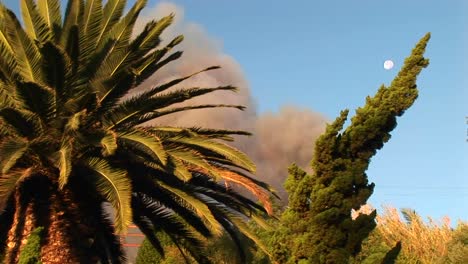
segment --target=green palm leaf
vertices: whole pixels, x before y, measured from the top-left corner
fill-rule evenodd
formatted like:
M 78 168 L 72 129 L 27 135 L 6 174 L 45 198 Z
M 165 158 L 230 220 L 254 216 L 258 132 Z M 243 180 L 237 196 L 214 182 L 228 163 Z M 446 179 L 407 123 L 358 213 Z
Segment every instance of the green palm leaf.
M 36 39 L 42 41 L 47 41 L 50 37 L 50 30 L 43 18 L 39 13 L 36 5 L 33 0 L 21 0 L 21 11 L 26 33 L 33 39 Z
M 222 227 L 208 207 L 205 203 L 189 193 L 179 188 L 172 187 L 169 185 L 159 180 L 155 180 L 160 186 L 169 191 L 188 204 L 196 211 L 198 215 L 204 218 L 208 223 L 212 232 L 217 235 L 222 235 Z
M 47 42 L 42 46 L 41 51 L 44 59 L 43 64 L 44 80 L 47 85 L 55 90 L 54 97 L 54 102 L 56 110 L 59 112 L 63 109 L 63 104 L 69 97 L 70 91 L 66 88 L 71 82 L 71 71 L 69 70 L 72 66 L 71 65 L 71 61 L 67 54 L 60 46 L 56 45 L 51 42 Z
M 20 182 L 33 174 L 34 170 L 31 166 L 30 168 L 18 169 L 13 170 L 5 174 L 0 175 L 0 212 L 2 212 L 6 204 L 8 199 Z
M 188 165 L 185 166 L 191 170 L 199 172 L 203 172 L 210 176 L 214 177 L 216 179 L 221 179 L 221 176 L 215 168 L 205 160 L 203 155 L 192 150 L 179 148 L 180 149 L 169 149 L 167 150 L 170 155 L 171 156 L 184 163 Z
M 41 55 L 38 48 L 33 41 L 22 28 L 20 23 L 17 19 L 15 15 L 7 10 L 4 15 L 5 21 L 5 30 L 8 36 L 8 42 L 10 46 L 15 51 L 14 53 L 18 67 L 17 68 L 22 77 L 29 81 L 33 81 L 40 80 L 41 74 L 40 65 L 41 67 Z
M 57 38 L 57 34 L 62 23 L 61 13 L 60 6 L 60 1 L 58 0 L 38 0 L 37 2 L 39 11 L 42 17 L 44 18 L 45 22 L 50 30 L 54 35 L 56 40 Z
M 158 137 L 152 136 L 141 131 L 136 130 L 131 132 L 120 134 L 119 133 L 118 138 L 132 141 L 139 144 L 152 152 L 155 156 L 163 165 L 167 163 L 167 154 L 162 143 Z
M 210 105 L 201 105 L 189 106 L 172 108 L 159 111 L 152 112 L 143 116 L 139 118 L 133 123 L 130 124 L 137 125 L 142 124 L 148 121 L 167 115 L 179 112 L 184 112 L 190 110 L 202 109 L 219 108 L 234 108 L 240 110 L 244 110 L 245 108 L 244 106 L 238 105 L 229 105 L 219 104 L 217 105 L 214 104 Z
M 95 48 L 95 44 L 101 30 L 102 26 L 102 0 L 87 0 L 84 9 L 84 13 L 82 18 L 79 22 L 80 38 L 80 56 L 83 61 L 88 61 Z
M 13 52 L 13 49 L 8 39 L 6 27 L 7 20 L 0 18 L 0 55 L 2 59 L 0 62 L 0 79 L 7 83 L 13 84 L 18 78 L 18 73 L 16 72 L 17 68 L 16 69 L 17 64 L 16 59 Z M 2 8 L 0 5 L 0 13 L 2 12 L 1 9 Z
M 97 49 L 98 51 L 102 51 L 109 42 L 112 41 L 112 42 L 105 54 L 97 63 L 98 68 L 95 71 L 97 76 L 105 76 L 109 77 L 114 75 L 123 66 L 128 66 L 128 63 L 137 57 L 134 51 L 135 49 L 129 47 L 128 43 L 130 39 L 133 27 L 140 12 L 146 4 L 147 0 L 137 0 L 125 17 L 112 27 L 108 34 L 104 35 L 105 39 L 103 39 Z
M 59 188 L 62 189 L 68 183 L 68 179 L 70 174 L 72 170 L 72 146 L 69 144 L 62 146 L 58 153 L 59 155 L 59 180 L 58 178 Z
M 107 156 L 115 154 L 116 151 L 118 147 L 117 141 L 117 137 L 116 133 L 112 132 L 113 131 L 108 131 L 106 135 L 101 140 L 101 144 L 103 147 L 103 156 Z
M 78 25 L 78 24 L 81 19 L 80 15 L 81 11 L 84 7 L 82 6 L 84 5 L 82 0 L 69 0 L 67 4 L 61 35 L 60 42 L 62 46 L 67 46 L 67 43 L 69 43 L 69 35 L 71 31 L 72 33 L 72 27 Z
M 183 137 L 167 140 L 171 142 L 182 144 L 191 147 L 198 147 L 202 149 L 206 149 L 223 156 L 231 161 L 235 164 L 247 168 L 251 172 L 255 172 L 256 168 L 254 163 L 249 159 L 247 155 L 236 149 L 228 145 L 218 142 L 197 137 Z
M 2 155 L 0 158 L 0 167 L 3 174 L 8 173 L 9 170 L 14 167 L 19 159 L 24 155 L 30 145 L 27 141 L 19 139 L 8 139 L 0 144 L 0 152 Z
M 131 199 L 131 183 L 126 174 L 126 170 L 118 169 L 112 166 L 105 160 L 98 158 L 92 158 L 87 161 L 87 166 L 94 171 L 97 176 L 96 185 L 99 192 L 105 197 L 107 201 L 111 203 L 116 212 L 115 217 L 115 227 L 118 233 L 125 233 L 132 220 Z
M 19 97 L 23 103 L 25 109 L 30 111 L 38 115 L 42 120 L 47 121 L 51 116 L 53 112 L 54 108 L 54 92 L 49 88 L 38 84 L 33 82 L 18 82 L 17 87 L 17 93 Z
M 135 97 L 125 101 L 105 116 L 104 123 L 109 124 L 108 129 L 114 129 L 115 127 L 119 127 L 127 125 L 130 123 L 134 126 L 142 123 L 134 121 L 144 115 L 157 110 L 174 104 L 179 103 L 216 91 L 236 91 L 238 88 L 231 86 L 219 86 L 221 87 L 209 88 L 199 88 L 181 89 L 162 95 L 149 98 L 142 98 L 143 95 Z
M 109 32 L 109 31 L 119 19 L 121 16 L 123 12 L 126 2 L 126 0 L 109 0 L 104 7 L 103 12 L 103 18 L 102 27 L 98 37 L 97 36 L 96 44 L 99 45 L 102 41 L 104 35 Z
M 15 131 L 17 136 L 27 137 L 27 138 L 31 139 L 41 133 L 42 133 L 43 129 L 41 122 L 38 120 L 37 116 L 29 112 L 25 111 L 20 111 L 13 108 L 4 108 L 0 110 L 0 118 L 8 125 L 12 127 Z
M 149 51 L 160 44 L 160 36 L 163 31 L 170 25 L 172 24 L 174 17 L 173 13 L 170 15 L 165 17 L 157 21 L 156 22 L 152 28 L 141 41 L 137 47 L 136 48 L 138 51 L 140 55 L 144 55 Z
M 14 50 L 10 43 L 9 37 L 7 31 L 7 26 L 6 26 L 9 21 L 9 16 L 10 16 L 8 11 L 3 4 L 4 3 L 0 3 L 0 42 L 6 49 L 9 53 L 9 54 L 13 55 L 14 51 Z
M 191 179 L 192 178 L 192 174 L 185 165 L 183 161 L 179 159 L 169 156 L 167 164 L 165 171 L 166 171 L 171 174 L 176 176 L 181 180 L 185 182 Z
M 0 81 L 0 108 L 7 108 L 11 107 L 13 108 L 18 107 L 18 102 L 16 97 L 14 96 L 16 87 L 13 86 L 4 82 Z

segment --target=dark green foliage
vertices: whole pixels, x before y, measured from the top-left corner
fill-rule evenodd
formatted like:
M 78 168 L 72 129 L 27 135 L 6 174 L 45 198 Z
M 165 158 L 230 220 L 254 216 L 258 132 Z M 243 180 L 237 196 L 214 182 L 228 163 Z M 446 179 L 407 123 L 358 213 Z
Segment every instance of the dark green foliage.
M 141 246 L 138 251 L 138 254 L 136 260 L 136 264 L 158 263 L 160 263 L 164 260 L 164 256 L 160 255 L 162 254 L 156 250 L 152 244 L 148 239 L 145 239 L 141 245 Z M 158 236 L 159 242 L 160 242 L 162 246 L 166 246 L 170 244 L 171 243 L 170 239 L 167 235 L 159 234 Z
M 242 258 L 239 253 L 239 251 L 229 234 L 223 232 L 223 235 L 219 237 L 213 237 L 207 241 L 203 251 L 207 258 L 206 260 L 212 263 L 242 264 L 247 263 L 270 263 L 268 258 L 264 259 L 268 262 L 255 262 L 254 258 L 265 257 L 264 252 L 259 249 L 258 252 L 250 251 L 255 248 L 255 243 L 243 236 L 241 236 L 239 241 L 242 246 L 242 251 L 246 251 L 246 255 Z M 170 238 L 167 234 L 159 232 L 156 235 L 162 247 L 163 253 L 153 245 L 148 238 L 144 240 L 138 252 L 136 264 L 157 263 L 169 264 L 182 263 L 203 263 L 201 262 L 197 262 L 192 255 L 194 251 L 186 250 L 183 247 L 179 248 Z M 257 253 L 258 257 L 254 256 Z
M 31 233 L 26 244 L 24 246 L 20 254 L 19 259 L 19 264 L 43 264 L 40 260 L 41 243 L 42 235 L 44 229 L 43 227 L 39 227 L 34 230 Z
M 391 250 L 387 252 L 382 261 L 382 264 L 394 264 L 396 261 L 398 257 L 401 250 L 401 242 L 398 242 Z
M 360 253 L 355 257 L 350 260 L 350 264 L 382 264 L 384 259 L 387 255 L 393 249 L 387 245 L 383 240 L 381 235 L 378 231 L 378 227 L 372 231 L 369 235 L 362 243 L 362 248 Z
M 374 183 L 369 184 L 366 172 L 372 157 L 390 138 L 390 133 L 397 125 L 396 118 L 404 113 L 413 103 L 417 97 L 416 80 L 418 74 L 430 63 L 423 56 L 430 35 L 426 34 L 418 43 L 389 87 L 382 86 L 374 97 L 367 97 L 365 106 L 357 109 L 355 116 L 351 120 L 351 124 L 346 128 L 342 128 L 348 116 L 348 110 L 342 111 L 340 116 L 327 127 L 326 131 L 316 142 L 314 159 L 311 164 L 314 174 L 308 174 L 294 164 L 289 169 L 289 176 L 285 184 L 289 197 L 289 205 L 282 216 L 282 227 L 275 233 L 273 250 L 274 258 L 278 263 L 299 263 L 303 264 L 334 263 L 348 263 L 349 259 L 361 251 L 361 243 L 375 227 L 375 211 L 368 215 L 362 214 L 354 220 L 351 216 L 352 209 L 356 210 L 366 203 L 373 191 Z

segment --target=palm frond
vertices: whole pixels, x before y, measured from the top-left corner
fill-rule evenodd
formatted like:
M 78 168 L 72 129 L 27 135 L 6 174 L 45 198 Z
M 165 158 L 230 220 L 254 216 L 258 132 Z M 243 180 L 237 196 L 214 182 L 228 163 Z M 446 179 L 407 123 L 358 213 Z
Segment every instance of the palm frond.
M 203 246 L 202 242 L 197 237 L 188 227 L 188 225 L 184 222 L 172 212 L 166 209 L 153 200 L 146 197 L 139 197 L 141 198 L 135 201 L 142 204 L 137 207 L 151 222 L 156 232 L 163 232 L 169 236 L 175 245 L 179 247 L 179 250 L 186 250 L 195 257 L 200 259 L 203 263 L 207 263 L 208 259 L 202 254 L 201 254 Z M 184 255 L 184 251 L 180 252 Z
M 212 233 L 196 212 L 192 210 L 193 207 L 183 201 L 176 195 L 156 184 L 149 176 L 155 172 L 140 168 L 142 165 L 133 164 L 129 172 L 133 180 L 133 184 L 134 192 L 139 193 L 159 202 L 164 207 L 175 212 L 180 217 L 188 223 L 198 232 L 205 237 L 211 237 Z M 170 178 L 170 175 L 166 176 Z
M 168 139 L 168 142 L 182 144 L 188 147 L 192 147 L 209 150 L 221 155 L 229 160 L 234 164 L 237 164 L 244 167 L 248 169 L 249 172 L 255 172 L 256 168 L 255 164 L 250 160 L 248 156 L 235 148 L 223 143 L 205 139 L 198 137 L 177 137 L 179 138 Z
M 178 36 L 171 41 L 167 46 L 162 49 L 157 50 L 146 56 L 142 59 L 138 61 L 133 64 L 135 69 L 138 76 L 137 81 L 137 85 L 141 84 L 144 81 L 155 73 L 161 68 L 171 62 L 176 60 L 180 58 L 183 53 L 179 51 L 173 53 L 163 60 L 160 60 L 174 47 L 183 41 L 183 36 Z
M 15 88 L 14 86 L 1 81 L 0 82 L 0 108 L 17 108 L 18 106 L 18 101 L 15 95 Z
M 9 170 L 14 167 L 19 159 L 24 155 L 27 150 L 29 146 L 29 142 L 24 140 L 16 139 L 15 140 L 11 139 L 5 139 L 0 145 L 0 152 L 2 155 L 0 158 L 0 166 L 2 174 L 8 173 Z
M 72 31 L 72 27 L 78 25 L 81 18 L 80 14 L 84 8 L 84 4 L 83 0 L 69 0 L 67 4 L 67 5 L 63 22 L 63 25 L 60 38 L 60 42 L 61 46 L 65 47 L 70 41 L 70 36 L 69 36 Z
M 226 141 L 232 141 L 235 139 L 230 135 L 241 135 L 248 136 L 253 135 L 249 132 L 237 130 L 215 129 L 196 127 L 170 127 L 158 126 L 156 127 L 145 127 L 145 130 L 151 133 L 155 133 L 155 135 L 165 135 L 165 137 L 174 137 L 184 133 L 188 132 L 193 135 L 197 135 L 209 139 L 220 139 Z
M 133 220 L 134 224 L 138 226 L 138 227 L 148 240 L 154 248 L 160 255 L 164 257 L 165 255 L 164 249 L 159 240 L 155 234 L 155 231 L 153 226 L 151 222 L 148 217 L 144 216 L 138 208 L 137 202 L 133 202 L 133 206 L 132 206 L 134 211 Z
M 136 126 L 135 120 L 144 115 L 153 111 L 178 103 L 180 103 L 193 98 L 216 91 L 236 91 L 237 88 L 230 86 L 222 86 L 214 88 L 199 88 L 181 89 L 158 96 L 155 96 L 151 98 L 144 98 L 138 97 L 129 99 L 123 102 L 117 107 L 105 116 L 103 122 L 109 124 L 108 129 L 116 129 L 122 126 L 126 126 L 128 123 L 132 123 L 132 126 Z
M 160 36 L 163 31 L 170 25 L 172 24 L 174 18 L 174 14 L 171 14 L 165 17 L 164 17 L 157 21 L 145 37 L 139 42 L 137 47 L 135 47 L 138 51 L 140 55 L 144 55 L 149 51 L 154 48 L 158 46 L 160 42 Z
M 44 20 L 44 18 L 39 14 L 37 6 L 33 0 L 21 0 L 20 3 L 21 11 L 26 33 L 34 40 L 47 41 L 50 37 L 50 32 L 49 28 Z
M 53 35 L 55 40 L 58 40 L 59 27 L 63 26 L 62 25 L 62 22 L 60 6 L 60 1 L 58 0 L 37 0 L 39 12 L 45 21 L 45 22 Z
M 101 30 L 98 37 L 96 41 L 96 46 L 99 46 L 105 34 L 109 32 L 109 31 L 120 18 L 122 15 L 124 8 L 125 8 L 126 0 L 109 0 L 105 5 L 103 11 L 103 18 Z
M 93 170 L 98 177 L 96 179 L 97 190 L 110 202 L 116 211 L 115 218 L 115 225 L 117 232 L 125 233 L 132 220 L 131 199 L 131 183 L 127 177 L 126 171 L 113 167 L 105 160 L 98 158 L 93 158 L 88 160 L 86 166 Z
M 222 233 L 222 227 L 213 214 L 207 205 L 196 197 L 185 191 L 180 188 L 176 188 L 171 186 L 160 180 L 155 180 L 158 185 L 174 194 L 191 206 L 196 212 L 208 222 L 211 230 L 214 234 L 219 235 Z
M 71 73 L 70 69 L 72 68 L 71 60 L 66 53 L 60 46 L 56 45 L 51 42 L 47 42 L 42 45 L 41 52 L 44 59 L 43 64 L 44 80 L 47 85 L 55 90 L 54 96 L 54 100 L 55 108 L 58 115 L 62 111 L 63 103 L 69 98 L 70 90 L 66 88 L 71 82 Z
M 7 30 L 7 26 L 6 25 L 9 21 L 9 17 L 10 15 L 7 8 L 2 4 L 4 3 L 0 3 L 0 42 L 6 49 L 9 54 L 13 56 L 14 50 L 10 42 Z
M 165 171 L 177 177 L 181 180 L 185 182 L 191 179 L 192 178 L 192 174 L 189 170 L 185 165 L 183 161 L 179 159 L 169 155 L 167 165 L 165 168 Z
M 227 220 L 231 223 L 231 225 L 241 232 L 244 235 L 253 241 L 254 241 L 257 246 L 268 255 L 270 255 L 269 251 L 265 244 L 263 242 L 252 230 L 247 224 L 244 219 L 237 214 L 235 212 L 228 208 L 222 207 L 217 207 L 216 209 L 221 211 L 223 215 L 224 215 L 228 216 Z
M 238 105 L 212 104 L 207 104 L 205 105 L 196 105 L 192 106 L 178 107 L 167 109 L 161 111 L 157 111 L 149 113 L 141 117 L 136 121 L 135 120 L 135 124 L 144 124 L 144 123 L 163 116 L 179 112 L 184 112 L 190 110 L 204 109 L 217 108 L 232 108 L 240 110 L 242 110 L 246 108 L 243 106 Z
M 47 122 L 52 115 L 54 110 L 54 92 L 49 88 L 45 86 L 40 85 L 34 82 L 18 82 L 16 86 L 17 90 L 16 90 L 20 100 L 22 101 L 25 109 L 30 111 L 38 115 L 43 121 Z
M 43 131 L 42 125 L 39 119 L 33 114 L 24 110 L 20 111 L 13 108 L 4 108 L 0 110 L 0 118 L 9 126 L 14 130 L 18 136 L 26 137 L 30 139 L 39 134 Z
M 117 140 L 117 134 L 112 131 L 108 131 L 106 135 L 101 139 L 101 144 L 103 148 L 102 154 L 105 156 L 114 155 L 118 147 Z
M 257 198 L 261 201 L 265 208 L 267 212 L 271 215 L 273 215 L 273 211 L 272 204 L 270 198 L 270 193 L 266 189 L 262 188 L 254 181 L 242 175 L 231 170 L 220 170 L 219 173 L 225 181 L 235 183 L 243 187 L 251 192 Z
M 9 84 L 13 84 L 18 78 L 17 68 L 17 63 L 15 57 L 8 41 L 5 37 L 6 31 L 5 32 L 4 20 L 0 19 L 0 55 L 2 59 L 0 62 L 0 79 L 4 82 Z
M 59 156 L 59 177 L 58 179 L 59 189 L 63 189 L 66 184 L 68 183 L 68 179 L 70 174 L 72 170 L 72 145 L 70 144 L 64 144 L 58 152 Z
M 167 164 L 167 154 L 159 138 L 149 135 L 141 131 L 136 130 L 126 133 L 118 134 L 118 138 L 135 142 L 139 144 L 149 150 L 153 153 L 155 158 L 163 164 Z
M 97 48 L 98 51 L 102 51 L 106 47 L 106 52 L 97 63 L 98 68 L 94 68 L 93 73 L 95 72 L 97 76 L 106 76 L 110 77 L 121 70 L 126 70 L 130 64 L 130 62 L 139 57 L 135 53 L 135 49 L 130 47 L 129 44 L 131 34 L 137 18 L 142 9 L 146 4 L 147 0 L 137 0 L 133 6 L 125 16 L 109 30 L 109 33 L 104 35 L 105 38 L 101 40 L 101 42 Z
M 7 173 L 3 173 L 0 176 L 0 214 L 3 210 L 5 204 L 6 206 L 7 201 L 17 187 L 20 182 L 32 175 L 34 171 L 32 167 L 28 168 L 25 168 L 12 170 Z
M 6 10 L 6 14 L 4 14 L 5 22 L 5 28 L 8 36 L 8 40 L 9 44 L 15 52 L 14 53 L 17 63 L 18 67 L 18 71 L 21 75 L 24 78 L 28 81 L 40 81 L 42 76 L 41 75 L 41 55 L 38 48 L 31 38 L 27 34 L 22 28 L 20 23 L 16 17 L 15 14 L 8 10 Z
M 126 95 L 128 91 L 134 87 L 135 79 L 135 74 L 128 71 L 126 71 L 119 74 L 113 78 L 104 82 L 104 89 L 101 88 L 98 92 L 103 92 L 103 96 L 99 98 L 98 104 L 100 104 L 100 108 L 96 111 L 101 115 L 105 112 L 112 107 L 114 107 L 119 100 L 125 95 Z
M 101 30 L 102 26 L 102 19 L 103 15 L 102 10 L 102 0 L 88 0 L 85 5 L 82 19 L 79 21 L 80 39 L 80 57 L 83 62 L 88 62 L 89 58 L 93 53 L 95 49 L 95 44 Z
M 221 179 L 221 175 L 219 175 L 217 170 L 210 164 L 205 160 L 203 155 L 192 150 L 179 148 L 173 149 L 168 148 L 167 151 L 171 156 L 188 165 L 185 166 L 190 170 L 197 171 L 203 170 L 206 174 L 215 178 L 216 179 Z

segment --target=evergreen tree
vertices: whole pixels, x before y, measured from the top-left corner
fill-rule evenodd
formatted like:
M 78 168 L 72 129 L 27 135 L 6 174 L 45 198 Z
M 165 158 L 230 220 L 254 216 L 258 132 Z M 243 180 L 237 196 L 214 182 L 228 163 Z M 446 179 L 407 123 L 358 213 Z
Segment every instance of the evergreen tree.
M 314 173 L 310 175 L 294 164 L 289 169 L 289 176 L 285 184 L 289 197 L 289 205 L 282 216 L 282 227 L 274 234 L 274 259 L 279 263 L 312 263 L 348 263 L 350 257 L 359 253 L 362 242 L 375 227 L 375 210 L 369 215 L 362 214 L 353 220 L 351 214 L 352 209 L 357 210 L 366 203 L 373 191 L 375 184 L 368 182 L 366 171 L 372 157 L 390 138 L 390 133 L 397 125 L 396 118 L 401 115 L 413 104 L 418 94 L 416 83 L 417 76 L 430 62 L 423 56 L 430 34 L 426 34 L 418 43 L 389 87 L 382 85 L 374 97 L 367 97 L 365 106 L 357 109 L 355 116 L 351 119 L 351 123 L 347 128 L 343 128 L 349 110 L 342 111 L 340 116 L 327 127 L 326 131 L 316 142 L 314 159 L 311 164 Z

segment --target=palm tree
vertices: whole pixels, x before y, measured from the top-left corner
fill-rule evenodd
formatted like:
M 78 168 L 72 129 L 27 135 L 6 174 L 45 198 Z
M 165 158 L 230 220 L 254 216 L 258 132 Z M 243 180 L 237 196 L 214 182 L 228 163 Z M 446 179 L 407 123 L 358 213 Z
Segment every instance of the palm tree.
M 172 23 L 173 15 L 149 22 L 141 32 L 133 34 L 134 23 L 147 0 L 139 0 L 124 14 L 125 0 L 109 0 L 103 5 L 101 0 L 69 0 L 63 18 L 59 0 L 21 0 L 22 25 L 11 10 L 0 4 L 0 220 L 0 245 L 5 244 L 5 263 L 16 263 L 24 245 L 32 231 L 38 227 L 44 227 L 40 256 L 43 263 L 121 263 L 124 258 L 117 234 L 124 234 L 130 223 L 134 222 L 158 250 L 163 250 L 154 232 L 164 232 L 178 245 L 203 264 L 208 259 L 199 251 L 203 244 L 201 238 L 228 232 L 237 243 L 241 233 L 255 239 L 245 223 L 251 219 L 261 221 L 263 216 L 271 212 L 269 186 L 250 177 L 256 168 L 246 155 L 221 141 L 233 141 L 233 135 L 248 135 L 247 132 L 215 129 L 150 126 L 147 122 L 172 113 L 196 109 L 225 107 L 243 109 L 243 106 L 211 104 L 180 107 L 178 103 L 216 91 L 236 91 L 235 87 L 198 88 L 174 89 L 174 86 L 193 76 L 220 67 L 210 67 L 182 78 L 175 79 L 129 97 L 128 93 L 165 65 L 181 57 L 182 51 L 171 52 L 183 40 L 183 36 L 178 36 L 162 47 L 160 35 Z M 249 190 L 259 199 L 262 205 L 244 197 L 227 187 L 231 182 Z M 115 216 L 113 223 L 103 207 L 104 203 L 113 206 Z

